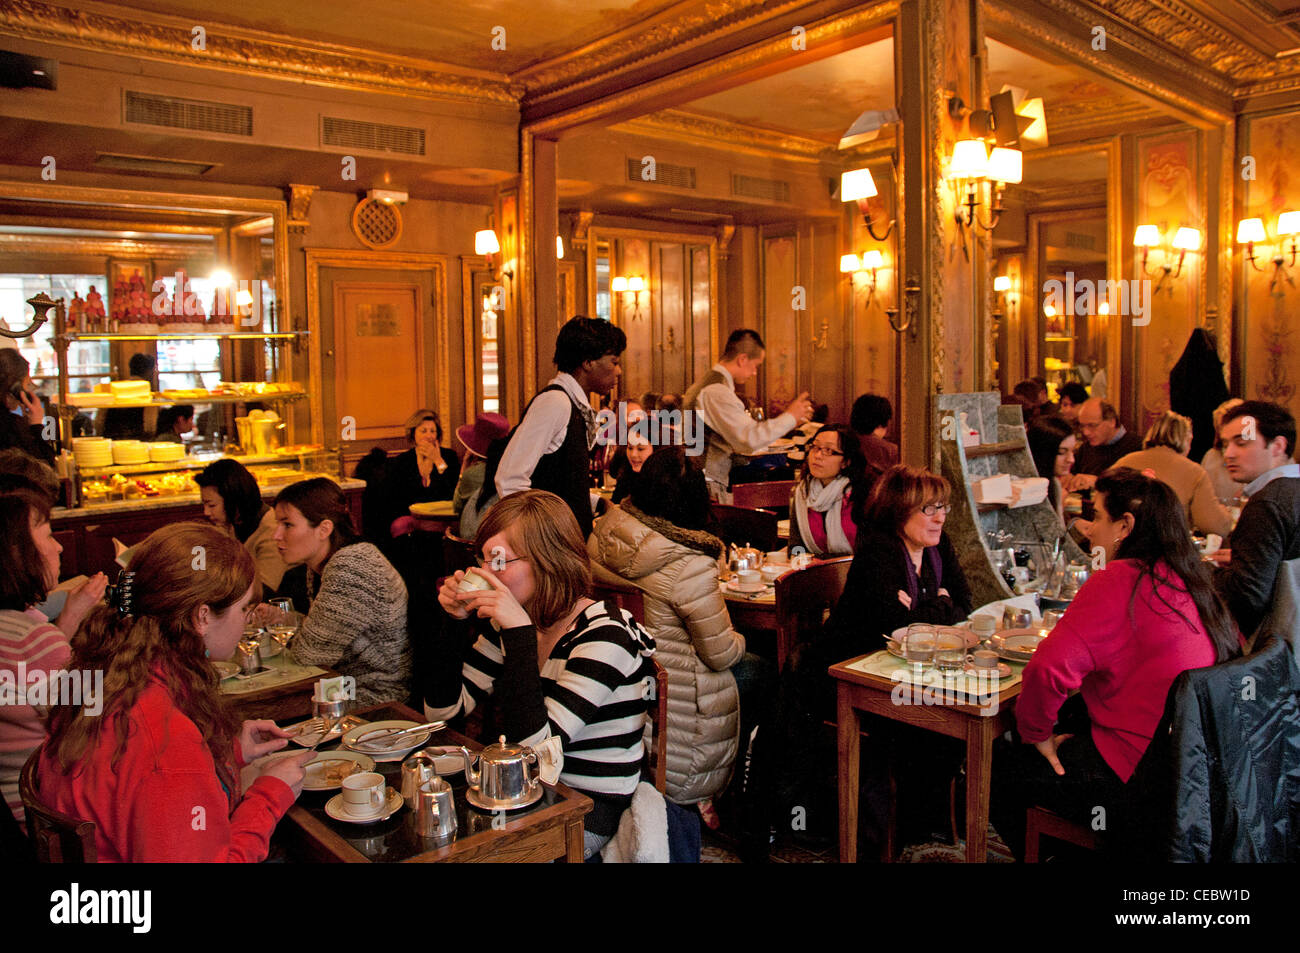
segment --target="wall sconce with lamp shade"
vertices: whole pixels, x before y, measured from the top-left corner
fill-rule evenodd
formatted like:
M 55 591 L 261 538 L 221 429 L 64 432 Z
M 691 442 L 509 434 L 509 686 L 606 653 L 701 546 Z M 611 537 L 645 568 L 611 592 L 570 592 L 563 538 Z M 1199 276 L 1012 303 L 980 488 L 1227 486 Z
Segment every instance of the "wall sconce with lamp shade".
M 634 294 L 634 307 L 633 320 L 639 320 L 641 316 L 641 293 L 649 293 L 646 280 L 643 276 L 636 275 L 632 276 L 615 276 L 611 278 L 610 289 L 612 294 Z
M 494 262 L 494 256 L 500 252 L 500 245 L 494 230 L 490 228 L 475 232 L 475 254 L 487 256 L 488 268 L 495 273 Z M 513 269 L 502 268 L 502 272 L 506 277 L 513 278 Z
M 1271 258 L 1274 268 L 1269 292 L 1277 297 L 1282 295 L 1280 288 L 1282 280 L 1294 288 L 1296 283 L 1288 270 L 1296 264 L 1298 237 L 1300 233 L 1300 211 L 1286 211 L 1279 215 L 1276 230 L 1275 252 Z M 1258 265 L 1254 245 L 1268 242 L 1262 218 L 1251 218 L 1239 222 L 1236 240 L 1238 244 L 1246 244 L 1246 259 L 1257 272 L 1265 270 Z M 1285 240 L 1289 236 L 1289 259 Z
M 841 256 L 840 263 L 840 272 L 849 275 L 850 285 L 856 290 L 857 283 L 855 279 L 858 274 L 869 275 L 869 282 L 864 282 L 864 286 L 868 292 L 866 305 L 869 309 L 877 288 L 877 271 L 884 266 L 884 257 L 882 252 L 876 248 L 863 253 L 860 257 L 856 254 L 849 254 Z
M 868 204 L 868 199 L 877 195 L 878 191 L 869 169 L 864 167 L 842 173 L 840 191 L 841 202 L 856 202 L 868 233 L 875 241 L 882 242 L 887 240 L 896 223 L 895 219 L 890 221 L 883 234 L 876 234 Z
M 983 139 L 967 139 L 955 141 L 949 160 L 948 177 L 955 185 L 959 198 L 963 189 L 966 195 L 954 214 L 960 229 L 979 227 L 986 231 L 992 231 L 996 226 L 1004 209 L 1001 203 L 1006 184 L 1022 182 L 1023 176 L 1023 154 L 1017 149 L 995 146 L 990 154 Z M 979 216 L 980 199 L 979 194 L 980 183 L 986 179 L 991 183 L 990 216 L 987 225 Z
M 1165 244 L 1165 239 L 1157 225 L 1151 224 L 1141 224 L 1136 228 L 1133 245 L 1143 249 L 1141 272 L 1148 277 L 1160 276 L 1153 293 L 1157 293 L 1169 278 L 1177 279 L 1181 273 L 1187 253 L 1198 251 L 1201 246 L 1201 234 L 1198 229 L 1185 226 L 1179 227 L 1172 236 L 1172 249 L 1179 253 L 1176 264 L 1171 263 L 1172 251 Z M 1153 268 L 1148 268 L 1148 261 L 1153 247 L 1163 247 L 1165 251 L 1163 261 Z

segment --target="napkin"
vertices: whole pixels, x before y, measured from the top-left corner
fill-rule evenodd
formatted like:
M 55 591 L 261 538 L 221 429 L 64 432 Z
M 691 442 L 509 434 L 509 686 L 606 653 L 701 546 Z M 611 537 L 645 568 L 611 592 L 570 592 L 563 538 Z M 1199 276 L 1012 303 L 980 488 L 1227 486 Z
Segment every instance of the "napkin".
M 555 784 L 558 780 L 563 767 L 563 752 L 560 738 L 552 736 L 539 744 L 532 745 L 533 750 L 537 753 L 540 778 L 545 784 Z
M 1041 614 L 1034 593 L 1029 593 L 1012 598 L 995 601 L 974 610 L 971 614 L 971 618 L 980 614 L 993 615 L 1000 625 L 1004 607 L 1011 606 L 1020 609 L 1028 609 L 1031 613 L 1031 618 L 1036 621 L 1041 619 Z
M 344 676 L 317 680 L 314 697 L 323 701 L 337 701 L 343 697 L 344 685 Z

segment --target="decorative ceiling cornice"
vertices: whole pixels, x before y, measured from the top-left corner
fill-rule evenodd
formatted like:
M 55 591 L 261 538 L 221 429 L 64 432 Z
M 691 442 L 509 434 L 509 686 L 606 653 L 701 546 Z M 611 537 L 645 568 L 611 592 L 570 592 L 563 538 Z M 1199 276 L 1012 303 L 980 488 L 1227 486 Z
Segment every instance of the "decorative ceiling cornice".
M 1089 138 L 1101 134 L 1110 134 L 1118 130 L 1141 124 L 1161 124 L 1173 120 L 1169 115 L 1141 102 L 1106 97 L 1092 100 L 1069 101 L 1059 104 L 1048 102 L 1047 119 L 1049 134 L 1053 142 L 1072 141 Z
M 303 41 L 297 38 L 221 25 L 207 31 L 205 51 L 191 49 L 192 23 L 174 16 L 146 14 L 104 4 L 84 3 L 77 10 L 39 0 L 8 0 L 0 6 L 0 34 L 112 53 L 129 55 L 180 65 L 274 77 L 309 84 L 487 104 L 517 105 L 523 91 L 503 76 L 390 54 L 378 58 L 373 50 Z
M 835 146 L 815 139 L 758 127 L 700 114 L 681 109 L 669 109 L 617 124 L 613 129 L 709 148 L 723 148 L 730 152 L 740 152 L 788 161 L 811 162 L 835 159 L 838 154 Z

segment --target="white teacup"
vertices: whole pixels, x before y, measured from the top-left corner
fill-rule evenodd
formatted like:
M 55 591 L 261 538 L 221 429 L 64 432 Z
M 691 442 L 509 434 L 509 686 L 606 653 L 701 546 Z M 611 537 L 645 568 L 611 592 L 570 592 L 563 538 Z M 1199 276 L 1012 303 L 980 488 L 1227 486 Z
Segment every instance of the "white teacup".
M 760 571 L 763 580 L 768 583 L 773 583 L 790 568 L 788 565 L 777 565 L 769 564 L 763 566 Z
M 491 590 L 492 586 L 490 582 L 472 569 L 466 571 L 461 581 L 458 585 L 458 591 L 465 592 L 479 590 Z
M 789 566 L 789 555 L 786 549 L 782 549 L 766 553 L 766 560 L 768 564 L 772 565 Z
M 349 814 L 359 817 L 373 816 L 381 812 L 386 802 L 386 785 L 382 775 L 375 772 L 363 772 L 343 778 L 342 789 L 343 809 Z
M 807 568 L 812 562 L 814 558 L 812 554 L 808 553 L 801 553 L 791 557 L 790 562 L 791 568 L 795 570 L 802 570 Z
M 737 573 L 737 583 L 739 587 L 747 588 L 759 586 L 762 581 L 762 577 L 759 571 L 755 570 L 743 570 Z

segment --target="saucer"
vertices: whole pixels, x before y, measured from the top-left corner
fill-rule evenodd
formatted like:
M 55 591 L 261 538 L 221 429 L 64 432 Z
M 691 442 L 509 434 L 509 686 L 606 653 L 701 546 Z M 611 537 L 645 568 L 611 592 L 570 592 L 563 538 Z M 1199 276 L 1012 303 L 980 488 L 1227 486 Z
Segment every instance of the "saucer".
M 751 594 L 760 592 L 770 584 L 761 581 L 757 583 L 749 585 L 743 585 L 738 582 L 732 581 L 728 581 L 725 585 L 728 590 L 736 593 Z
M 1012 672 L 1009 666 L 1003 662 L 999 662 L 995 669 L 985 668 L 979 668 L 968 662 L 963 664 L 963 671 L 969 675 L 979 676 L 983 675 L 987 676 L 996 675 L 1003 678 L 1007 678 L 1011 676 Z
M 403 806 L 404 802 L 400 792 L 390 786 L 386 786 L 386 801 L 382 809 L 374 815 L 362 817 L 350 814 L 343 808 L 343 797 L 342 793 L 335 796 L 326 803 L 325 810 L 330 817 L 336 820 L 359 824 L 368 824 L 387 819 Z
M 473 788 L 468 788 L 465 793 L 466 801 L 477 810 L 488 812 L 495 812 L 500 810 L 509 811 L 518 810 L 536 803 L 542 796 L 544 790 L 540 782 L 532 792 L 524 797 L 519 803 L 513 804 L 508 807 L 494 807 L 484 801 L 478 791 Z

